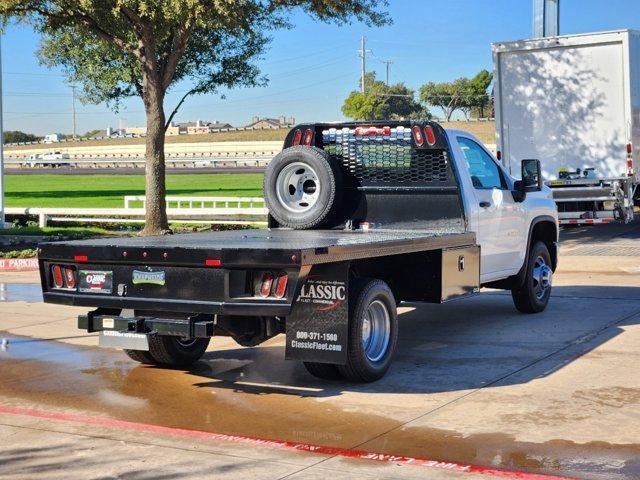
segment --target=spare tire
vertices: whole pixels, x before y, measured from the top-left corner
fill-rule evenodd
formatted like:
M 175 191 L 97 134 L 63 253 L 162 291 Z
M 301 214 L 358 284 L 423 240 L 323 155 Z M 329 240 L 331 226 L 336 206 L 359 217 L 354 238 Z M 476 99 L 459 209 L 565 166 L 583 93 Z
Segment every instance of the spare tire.
M 318 227 L 330 221 L 340 203 L 342 195 L 342 177 L 340 169 L 325 151 L 315 147 L 295 146 L 283 150 L 270 161 L 266 169 L 263 186 L 266 205 L 272 217 L 283 227 L 298 229 L 309 229 Z

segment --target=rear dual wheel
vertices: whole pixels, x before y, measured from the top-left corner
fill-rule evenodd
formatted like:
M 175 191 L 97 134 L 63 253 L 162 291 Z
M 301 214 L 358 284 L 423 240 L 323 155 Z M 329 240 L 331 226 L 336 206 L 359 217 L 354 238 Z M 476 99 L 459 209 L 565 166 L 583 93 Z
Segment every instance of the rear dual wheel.
M 194 363 L 202 357 L 208 346 L 210 339 L 206 338 L 185 339 L 180 337 L 169 336 L 151 335 L 149 338 L 149 351 L 131 350 L 125 350 L 125 352 L 131 359 L 144 364 L 157 365 L 171 367 L 185 367 Z
M 350 287 L 349 308 L 349 335 L 347 353 L 347 361 L 345 365 L 336 365 L 305 362 L 306 369 L 313 375 L 319 378 L 331 380 L 344 379 L 349 381 L 362 383 L 375 381 L 383 377 L 389 368 L 396 349 L 398 332 L 398 326 L 395 297 L 386 283 L 380 280 L 368 279 L 355 279 Z

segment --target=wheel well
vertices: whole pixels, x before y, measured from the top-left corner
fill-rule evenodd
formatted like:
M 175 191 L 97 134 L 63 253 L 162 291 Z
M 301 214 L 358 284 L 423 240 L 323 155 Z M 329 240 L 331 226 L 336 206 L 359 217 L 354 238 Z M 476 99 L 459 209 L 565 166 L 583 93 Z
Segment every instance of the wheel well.
M 542 241 L 547 247 L 551 256 L 552 268 L 555 270 L 558 261 L 557 254 L 557 250 L 555 244 L 558 238 L 557 228 L 555 223 L 546 220 L 538 222 L 533 226 L 530 239 L 529 248 L 536 241 Z

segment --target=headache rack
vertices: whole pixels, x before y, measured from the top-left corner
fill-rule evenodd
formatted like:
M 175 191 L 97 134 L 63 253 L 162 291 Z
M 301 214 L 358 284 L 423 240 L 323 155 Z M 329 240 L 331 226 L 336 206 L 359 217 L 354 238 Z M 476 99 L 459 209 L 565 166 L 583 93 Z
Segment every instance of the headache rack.
M 356 225 L 365 222 L 377 228 L 398 229 L 435 230 L 444 227 L 452 231 L 462 232 L 467 230 L 455 166 L 451 159 L 449 143 L 445 131 L 438 123 L 430 121 L 385 121 L 381 122 L 317 123 L 296 125 L 285 138 L 284 148 L 301 145 L 323 149 L 341 169 L 344 192 L 341 209 L 336 215 L 334 227 L 343 229 L 345 225 Z M 269 225 L 276 228 L 277 224 L 270 216 Z

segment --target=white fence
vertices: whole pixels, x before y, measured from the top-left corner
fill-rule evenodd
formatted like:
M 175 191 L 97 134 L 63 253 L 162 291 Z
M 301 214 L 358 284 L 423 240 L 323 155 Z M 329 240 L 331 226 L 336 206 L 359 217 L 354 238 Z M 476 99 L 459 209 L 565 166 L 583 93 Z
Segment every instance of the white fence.
M 259 198 L 246 198 L 234 199 L 223 197 L 194 197 L 194 201 L 189 205 L 187 197 L 167 197 L 168 205 L 174 205 L 167 208 L 168 221 L 201 224 L 231 224 L 246 225 L 250 224 L 265 225 L 267 213 L 263 200 Z M 49 221 L 61 222 L 102 223 L 140 223 L 144 221 L 145 213 L 145 208 L 131 208 L 131 202 L 144 202 L 144 197 L 135 197 L 131 196 L 125 198 L 125 208 L 57 208 L 53 207 L 39 208 L 10 207 L 5 209 L 5 215 L 15 215 L 38 216 L 39 227 L 46 227 Z
M 165 196 L 167 208 L 176 209 L 202 209 L 206 208 L 215 209 L 247 209 L 257 209 L 266 207 L 263 197 L 217 197 L 175 196 Z M 124 196 L 124 209 L 140 207 L 138 208 L 146 208 L 146 199 L 144 195 L 138 196 Z

